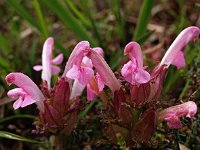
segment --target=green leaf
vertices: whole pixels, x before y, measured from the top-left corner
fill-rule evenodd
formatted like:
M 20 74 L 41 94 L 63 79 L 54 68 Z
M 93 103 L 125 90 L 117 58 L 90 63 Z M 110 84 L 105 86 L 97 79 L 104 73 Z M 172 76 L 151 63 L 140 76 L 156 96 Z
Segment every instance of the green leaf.
M 46 26 L 43 15 L 41 10 L 40 5 L 38 2 L 38 0 L 33 0 L 33 5 L 35 9 L 36 13 L 37 14 L 40 26 L 41 29 L 44 37 L 45 38 L 49 37 L 48 36 L 47 26 Z
M 144 0 L 143 2 L 139 16 L 139 17 L 136 27 L 134 35 L 134 40 L 136 40 L 136 41 L 141 38 L 146 31 L 147 27 L 149 21 L 151 16 L 151 12 L 154 2 L 154 0 Z
M 27 142 L 40 144 L 44 144 L 44 142 L 37 141 L 32 139 L 26 138 L 12 133 L 4 131 L 0 131 L 0 137 L 3 138 L 15 140 Z
M 89 34 L 89 32 L 85 29 L 83 25 L 81 25 L 79 21 L 68 11 L 60 1 L 56 0 L 50 0 L 52 1 L 47 0 L 43 0 L 44 3 L 45 1 L 45 3 L 51 10 L 52 11 L 62 20 L 65 25 L 72 29 L 81 40 L 87 40 L 92 44 L 90 45 L 95 46 L 95 42 L 94 41 Z
M 36 31 L 41 31 L 39 26 L 34 18 L 30 15 L 26 9 L 15 0 L 6 0 L 6 2 L 14 8 L 19 15 L 20 15 L 28 22 L 34 27 L 36 27 L 34 28 L 38 30 Z

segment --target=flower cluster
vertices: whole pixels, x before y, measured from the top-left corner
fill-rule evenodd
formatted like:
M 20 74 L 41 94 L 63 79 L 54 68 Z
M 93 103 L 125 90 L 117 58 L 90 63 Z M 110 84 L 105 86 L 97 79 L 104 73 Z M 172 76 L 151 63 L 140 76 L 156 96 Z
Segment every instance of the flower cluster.
M 156 106 L 156 101 L 160 96 L 167 71 L 170 65 L 175 65 L 178 69 L 185 66 L 185 58 L 182 49 L 189 41 L 197 39 L 200 33 L 199 27 L 189 27 L 182 31 L 170 47 L 161 61 L 150 74 L 144 66 L 143 61 L 141 48 L 139 44 L 135 42 L 131 42 L 127 44 L 124 50 L 124 54 L 129 54 L 130 60 L 122 67 L 120 77 L 117 78 L 103 58 L 103 51 L 100 47 L 91 48 L 89 42 L 83 40 L 77 44 L 71 54 L 67 62 L 62 76 L 58 78 L 57 82 L 52 88 L 51 81 L 52 75 L 59 74 L 60 69 L 57 65 L 61 64 L 63 60 L 63 55 L 59 54 L 56 58 L 52 59 L 52 52 L 54 43 L 53 38 L 49 38 L 44 42 L 42 57 L 42 65 L 34 66 L 34 70 L 38 71 L 42 70 L 42 78 L 43 82 L 41 89 L 27 76 L 22 73 L 11 73 L 6 76 L 6 80 L 9 85 L 13 84 L 19 87 L 9 91 L 8 96 L 14 99 L 17 99 L 13 105 L 14 110 L 31 104 L 36 103 L 38 107 L 40 116 L 37 125 L 42 127 L 46 131 L 54 133 L 60 131 L 70 134 L 77 120 L 77 115 L 80 110 L 79 101 L 83 91 L 86 87 L 87 93 L 87 99 L 89 102 L 99 96 L 104 104 L 107 111 L 102 116 L 107 125 L 107 131 L 111 138 L 114 142 L 118 133 L 128 142 L 133 141 L 140 143 L 150 138 L 154 132 L 158 121 L 164 120 L 169 122 L 169 128 L 181 128 L 180 118 L 185 116 L 191 118 L 197 113 L 197 107 L 195 103 L 190 101 L 180 105 L 170 107 L 159 112 Z M 104 92 L 105 85 L 111 89 L 112 94 L 108 94 Z M 128 88 L 124 87 L 128 84 Z M 111 99 L 108 95 L 112 95 Z

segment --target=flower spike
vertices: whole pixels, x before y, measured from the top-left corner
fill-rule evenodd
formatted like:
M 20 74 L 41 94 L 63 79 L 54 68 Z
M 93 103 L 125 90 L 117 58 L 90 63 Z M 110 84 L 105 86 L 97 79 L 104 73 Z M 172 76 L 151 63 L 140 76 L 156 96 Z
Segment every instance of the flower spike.
M 7 75 L 5 79 L 6 79 L 8 85 L 12 85 L 13 84 L 19 87 L 9 91 L 8 94 L 8 96 L 14 99 L 19 99 L 13 104 L 14 109 L 18 109 L 20 107 L 25 107 L 28 105 L 32 105 L 30 104 L 36 103 L 41 111 L 44 111 L 43 100 L 45 99 L 44 96 L 40 90 L 34 82 L 27 76 L 22 73 L 15 72 L 17 73 L 11 73 Z
M 147 83 L 150 79 L 151 78 L 149 73 L 148 72 L 144 70 L 143 66 L 143 62 L 141 49 L 139 44 L 135 42 L 131 42 L 127 44 L 124 50 L 124 54 L 129 54 L 129 55 L 131 59 L 129 62 L 124 65 L 121 71 L 122 76 L 124 77 L 126 81 L 127 81 L 133 85 L 138 84 Z
M 160 66 L 162 65 L 166 65 L 168 66 L 172 64 L 176 66 L 177 68 L 181 68 L 181 67 L 185 66 L 185 60 L 183 52 L 181 51 L 183 47 L 187 44 L 192 40 L 196 40 L 199 37 L 200 33 L 200 29 L 198 27 L 192 26 L 183 30 L 178 36 L 169 48 L 163 58 L 160 64 Z

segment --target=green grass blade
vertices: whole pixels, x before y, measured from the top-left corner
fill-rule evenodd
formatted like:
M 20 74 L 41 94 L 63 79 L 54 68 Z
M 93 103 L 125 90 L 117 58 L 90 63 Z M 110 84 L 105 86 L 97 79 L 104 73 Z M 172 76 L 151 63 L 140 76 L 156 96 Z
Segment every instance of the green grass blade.
M 90 10 L 88 6 L 88 1 L 84 0 L 80 0 L 84 10 L 86 14 L 90 21 L 92 28 L 94 34 L 98 41 L 98 44 L 101 48 L 102 46 L 102 45 L 101 42 L 102 44 L 98 30 L 93 18 L 92 17 L 92 16 L 89 10 Z
M 96 102 L 96 100 L 93 100 L 92 102 L 87 105 L 86 106 L 84 110 L 80 113 L 78 117 L 80 118 L 78 119 L 84 118 L 92 107 L 93 107 Z
M 149 21 L 151 16 L 151 12 L 154 2 L 154 0 L 144 0 L 142 5 L 141 8 L 141 9 L 137 23 L 134 35 L 134 40 L 136 41 L 141 38 L 146 31 L 147 27 Z
M 44 142 L 37 141 L 32 139 L 26 138 L 12 133 L 4 131 L 0 131 L 0 137 L 3 138 L 15 140 L 27 142 L 39 144 L 44 144 Z
M 2 48 L 4 52 L 5 51 L 10 52 L 11 50 L 11 48 L 8 43 L 6 39 L 3 35 L 0 34 L 0 48 Z
M 118 31 L 121 38 L 124 42 L 126 41 L 126 37 L 125 26 L 125 21 L 120 11 L 120 0 L 112 0 L 112 9 L 113 13 L 115 16 L 118 23 L 117 24 Z
M 35 39 L 34 38 L 32 44 L 29 55 L 29 60 L 30 66 L 28 67 L 34 67 L 32 66 L 36 64 L 34 64 L 35 62 L 35 53 L 38 41 Z
M 141 44 L 145 42 L 155 31 L 154 29 L 153 31 L 150 31 L 149 33 L 149 31 L 143 34 L 137 41 L 140 45 Z
M 183 98 L 185 95 L 188 89 L 190 84 L 190 80 L 188 79 L 185 84 L 185 85 L 182 90 L 181 94 L 180 94 L 178 99 L 180 100 L 183 99 Z
M 65 50 L 67 49 L 63 47 L 63 45 L 58 41 L 60 40 L 55 39 L 55 45 L 57 49 L 61 50 L 61 51 L 66 59 L 67 58 L 68 58 L 70 54 L 70 51 L 69 50 Z
M 65 25 L 72 29 L 81 40 L 87 40 L 92 44 L 90 45 L 95 46 L 95 42 L 94 41 L 91 37 L 87 31 L 84 27 L 85 26 L 81 25 L 79 21 L 68 11 L 60 1 L 56 0 L 50 0 L 52 1 L 47 0 L 43 0 L 48 7 L 62 20 Z
M 47 26 L 46 26 L 43 15 L 41 10 L 40 5 L 38 2 L 38 0 L 33 0 L 33 5 L 35 9 L 36 13 L 37 14 L 40 26 L 41 29 L 44 37 L 45 38 L 49 37 L 48 36 Z
M 48 34 L 44 19 L 42 13 L 40 6 L 38 2 L 39 1 L 34 0 L 34 6 L 39 19 L 40 25 L 36 22 L 34 18 L 29 14 L 27 10 L 14 0 L 7 0 L 7 3 L 11 5 L 19 14 L 21 16 L 27 21 L 28 21 L 30 25 L 31 25 L 38 30 L 40 34 L 41 33 L 45 36 L 43 37 L 48 37 Z M 57 49 L 58 48 L 61 49 L 65 57 L 68 57 L 69 56 L 66 51 L 64 47 L 61 45 L 59 41 L 56 41 L 55 45 Z
M 0 123 L 6 122 L 14 119 L 21 118 L 34 119 L 38 118 L 37 117 L 32 115 L 20 114 L 22 115 L 16 115 L 7 117 L 0 119 Z
M 8 60 L 3 58 L 4 57 L 0 57 L 0 67 L 4 69 L 4 71 L 8 72 L 12 71 L 10 69 L 10 64 Z
M 26 18 L 24 19 L 28 22 L 35 28 L 39 31 L 41 31 L 39 26 L 36 21 L 28 12 L 29 11 L 25 11 L 27 10 L 15 0 L 6 0 L 6 2 L 16 10 L 16 12 L 24 18 Z
M 72 9 L 72 11 L 79 19 L 82 23 L 83 24 L 87 27 L 90 28 L 92 28 L 90 23 L 88 22 L 86 17 L 80 12 L 72 2 L 71 0 L 65 0 L 65 1 L 67 5 L 70 9 L 71 11 Z

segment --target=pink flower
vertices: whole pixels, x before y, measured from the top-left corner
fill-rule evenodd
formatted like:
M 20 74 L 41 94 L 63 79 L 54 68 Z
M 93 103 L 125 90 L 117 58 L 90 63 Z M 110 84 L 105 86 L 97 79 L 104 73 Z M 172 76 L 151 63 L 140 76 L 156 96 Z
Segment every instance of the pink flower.
M 81 41 L 76 45 L 69 58 L 66 64 L 65 69 L 63 75 L 63 77 L 67 78 L 70 84 L 70 87 L 72 87 L 72 89 L 70 97 L 71 99 L 75 99 L 76 97 L 81 95 L 85 87 L 89 82 L 90 78 L 91 78 L 95 75 L 94 74 L 92 67 L 91 61 L 85 56 L 88 51 L 89 51 L 90 47 L 89 42 L 85 41 Z M 87 61 L 87 64 L 84 64 L 83 61 Z M 74 80 L 73 87 L 72 84 L 72 80 Z
M 90 81 L 87 85 L 87 99 L 90 101 L 97 97 L 100 93 L 101 92 L 102 92 L 105 85 L 101 77 L 97 72 L 96 74 Z
M 162 65 L 166 65 L 168 66 L 172 64 L 176 66 L 177 68 L 181 68 L 185 66 L 185 60 L 183 52 L 181 51 L 184 46 L 192 40 L 196 40 L 199 36 L 200 32 L 200 29 L 198 27 L 192 26 L 183 30 L 178 36 L 169 48 L 163 58 L 160 64 L 160 66 Z
M 81 65 L 83 58 L 88 51 L 89 51 L 90 47 L 89 42 L 86 41 L 82 41 L 80 42 L 76 45 L 69 58 L 66 64 L 64 72 L 62 76 L 65 77 L 69 76 L 71 77 L 72 75 L 73 69 L 79 68 Z M 81 75 L 81 72 L 77 72 L 78 75 L 80 73 Z M 71 73 L 68 73 L 70 71 Z M 67 76 L 67 72 L 68 74 Z
M 93 66 L 91 59 L 86 56 L 87 52 L 91 50 L 95 51 L 101 55 L 103 56 L 103 50 L 100 48 L 90 48 L 90 46 L 88 42 L 85 41 L 78 43 L 76 47 L 74 49 L 67 63 L 65 68 L 66 76 L 69 79 L 73 79 L 74 81 L 70 98 L 73 99 L 81 95 L 85 87 L 87 87 L 87 99 L 89 100 L 93 100 L 103 89 L 104 85 L 100 80 L 101 78 L 97 76 L 99 75 L 94 75 Z M 98 87 L 95 88 L 95 91 L 94 89 L 96 81 Z M 90 81 L 92 78 L 96 80 L 94 82 Z
M 80 83 L 78 80 L 74 80 L 73 85 L 71 90 L 70 99 L 74 99 L 82 94 L 83 90 L 85 89 L 85 85 L 80 84 Z
M 114 92 L 119 90 L 121 86 L 120 82 L 117 79 L 111 69 L 106 62 L 102 56 L 95 51 L 91 49 L 90 50 L 87 54 L 87 57 L 91 59 L 92 63 L 95 68 L 97 72 L 99 77 L 97 77 L 97 81 L 99 82 L 98 85 L 99 87 L 103 86 L 103 84 L 107 85 L 112 91 L 114 94 Z
M 42 80 L 47 82 L 48 88 L 50 88 L 51 82 L 51 76 L 54 75 L 59 74 L 60 70 L 60 69 L 57 65 L 61 64 L 63 60 L 63 54 L 59 54 L 58 56 L 53 59 L 52 58 L 52 53 L 54 45 L 54 41 L 53 38 L 49 37 L 45 42 L 43 47 L 42 60 L 42 65 L 37 65 L 32 68 L 37 71 L 41 71 L 42 69 Z
M 70 98 L 73 99 L 81 94 L 83 90 L 89 81 L 90 79 L 94 74 L 94 73 L 90 66 L 84 66 L 82 65 L 82 61 L 86 53 L 89 51 L 90 47 L 89 42 L 85 41 L 81 41 L 76 45 L 69 58 L 66 64 L 64 72 L 62 76 L 66 78 L 68 80 L 70 88 L 72 88 L 72 91 L 71 94 Z M 74 83 L 73 88 L 72 86 L 72 80 L 74 80 Z
M 102 82 L 101 76 L 97 73 L 95 73 L 97 74 L 92 77 L 87 85 L 87 99 L 90 101 L 94 99 L 98 96 L 101 91 L 103 91 L 104 85 L 105 87 L 103 80 Z M 93 68 L 93 65 L 91 59 L 89 59 L 86 55 L 83 59 L 83 60 L 82 64 L 87 66 Z M 96 52 L 103 57 L 104 53 L 102 49 L 98 47 L 90 49 Z
M 79 84 L 86 85 L 87 85 L 91 77 L 95 76 L 94 75 L 93 69 L 89 68 L 91 67 L 87 67 L 74 65 L 73 66 L 67 73 L 66 76 L 71 79 L 77 80 L 81 83 Z
M 8 96 L 13 99 L 17 99 L 13 105 L 14 109 L 18 109 L 19 107 L 23 107 L 22 108 L 32 104 L 35 103 L 37 104 L 39 109 L 42 111 L 44 111 L 43 101 L 45 100 L 44 96 L 40 90 L 34 82 L 27 76 L 22 73 L 17 73 L 11 73 L 7 75 L 5 79 L 6 79 L 8 85 L 12 85 L 13 84 L 19 87 L 20 88 L 11 89 L 13 90 L 8 91 Z
M 119 89 L 121 85 L 110 68 L 105 61 L 103 57 L 103 52 L 101 48 L 90 48 L 90 44 L 86 41 L 82 41 L 77 44 L 69 58 L 68 62 L 66 63 L 65 70 L 63 74 L 63 76 L 67 77 L 69 81 L 69 83 L 73 78 L 74 82 L 74 83 L 72 87 L 72 92 L 70 98 L 74 98 L 82 93 L 83 89 L 87 86 L 87 92 L 88 100 L 92 100 L 95 97 L 103 90 L 104 86 L 104 84 L 110 87 L 113 92 Z M 97 70 L 97 74 L 95 76 L 94 74 L 93 67 Z M 71 87 L 72 83 L 70 83 L 70 85 Z
M 193 117 L 197 112 L 197 106 L 193 101 L 189 101 L 187 102 L 186 102 L 182 104 L 170 107 L 166 109 L 161 111 L 162 112 L 159 112 L 158 120 L 163 121 L 161 120 L 165 120 L 169 122 L 169 128 L 181 128 L 182 126 L 180 119 L 181 117 L 185 117 L 185 116 L 189 118 Z
M 151 79 L 150 75 L 143 67 L 143 62 L 141 49 L 139 44 L 135 42 L 131 42 L 127 44 L 124 51 L 125 54 L 129 54 L 129 55 L 131 59 L 129 62 L 124 65 L 121 71 L 122 76 L 126 79 L 125 80 L 133 85 L 139 84 L 146 83 Z

